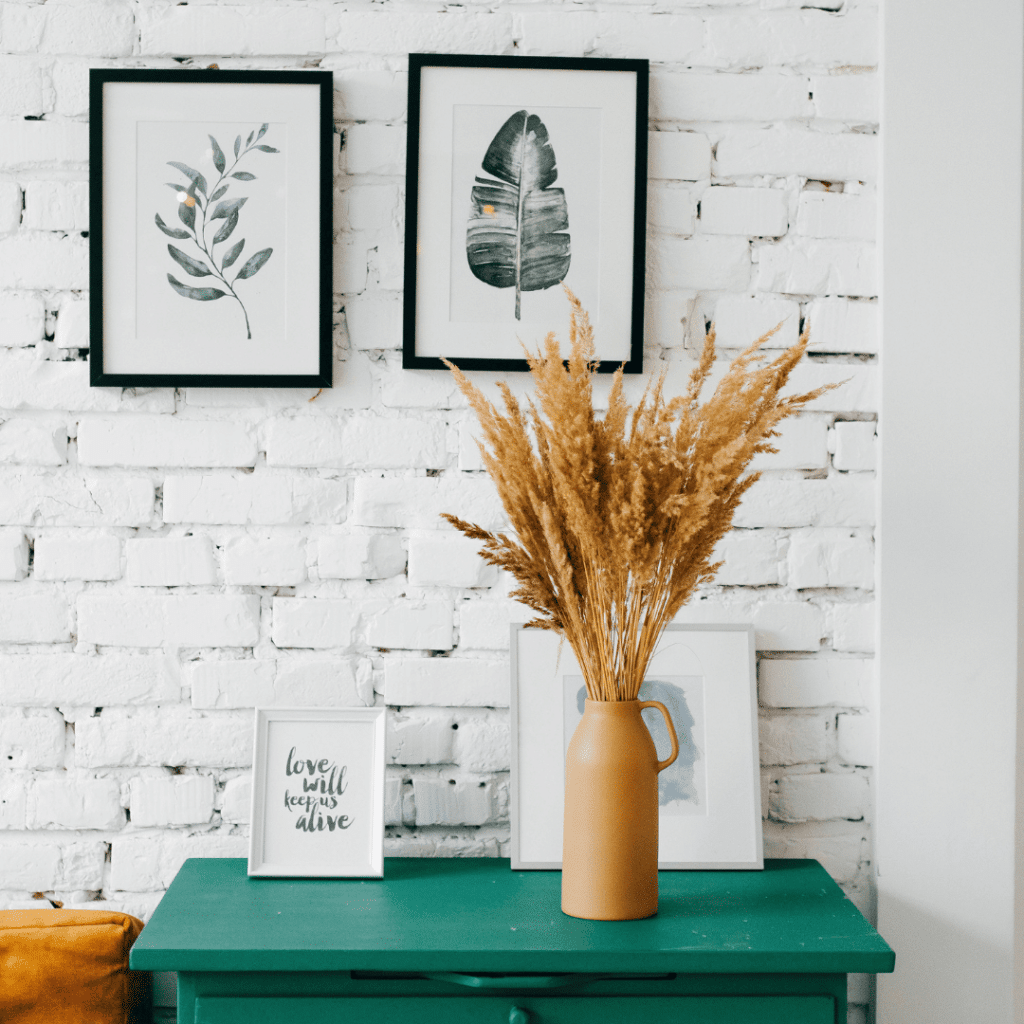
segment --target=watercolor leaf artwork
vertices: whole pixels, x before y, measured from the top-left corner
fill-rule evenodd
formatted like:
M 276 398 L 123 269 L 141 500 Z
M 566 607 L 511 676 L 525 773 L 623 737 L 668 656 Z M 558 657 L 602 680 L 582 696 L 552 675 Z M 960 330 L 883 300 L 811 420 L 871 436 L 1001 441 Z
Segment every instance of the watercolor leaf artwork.
M 521 292 L 546 289 L 562 282 L 570 265 L 570 240 L 567 204 L 564 189 L 550 187 L 557 179 L 556 156 L 541 118 L 522 109 L 510 116 L 495 134 L 482 161 L 482 168 L 491 178 L 477 176 L 471 194 L 471 210 L 467 228 L 467 258 L 474 276 L 495 288 L 515 288 L 515 319 L 521 319 Z
M 167 182 L 178 198 L 178 218 L 184 228 L 170 227 L 157 212 L 154 223 L 164 234 L 178 241 L 192 241 L 198 254 L 192 255 L 169 243 L 167 247 L 169 255 L 188 276 L 195 278 L 213 278 L 216 286 L 197 287 L 182 283 L 172 273 L 167 274 L 169 284 L 177 294 L 194 301 L 213 301 L 229 295 L 237 301 L 243 313 L 248 339 L 252 337 L 248 312 L 235 287 L 238 282 L 251 278 L 268 262 L 274 250 L 270 247 L 259 250 L 246 261 L 229 281 L 227 271 L 237 262 L 245 244 L 245 238 L 236 241 L 218 257 L 217 247 L 228 241 L 238 226 L 241 210 L 249 196 L 224 197 L 234 183 L 257 181 L 257 175 L 247 170 L 236 170 L 238 163 L 251 152 L 278 153 L 278 149 L 260 142 L 270 126 L 264 122 L 258 131 L 251 131 L 243 148 L 241 135 L 237 136 L 232 147 L 234 160 L 230 165 L 223 149 L 213 136 L 209 134 L 211 159 L 218 176 L 211 189 L 203 173 L 179 161 L 168 161 L 168 165 L 179 171 L 188 181 L 188 185 Z M 197 210 L 201 217 L 197 225 Z

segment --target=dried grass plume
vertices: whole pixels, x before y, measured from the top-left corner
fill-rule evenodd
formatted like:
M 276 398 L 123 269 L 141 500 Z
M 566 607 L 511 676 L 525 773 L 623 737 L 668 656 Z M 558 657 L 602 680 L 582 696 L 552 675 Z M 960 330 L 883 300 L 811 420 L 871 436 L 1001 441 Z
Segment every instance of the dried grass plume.
M 524 411 L 506 383 L 499 383 L 505 410 L 498 410 L 453 363 L 446 362 L 479 420 L 484 440 L 477 442 L 513 530 L 495 534 L 446 512 L 442 517 L 467 536 L 480 541 L 484 559 L 512 573 L 517 585 L 511 594 L 538 614 L 528 625 L 553 630 L 569 641 L 583 672 L 590 699 L 635 700 L 662 631 L 701 584 L 711 580 L 721 564 L 710 562 L 716 544 L 727 531 L 742 497 L 760 474 L 745 471 L 755 454 L 776 451 L 770 443 L 779 422 L 836 385 L 785 398 L 779 395 L 808 345 L 808 334 L 769 362 L 759 351 L 774 331 L 762 336 L 734 360 L 710 399 L 698 401 L 714 361 L 714 329 L 708 334 L 699 363 L 691 374 L 685 395 L 664 399 L 665 372 L 649 383 L 635 410 L 624 399 L 621 367 L 614 375 L 606 415 L 596 416 L 591 389 L 596 368 L 593 329 L 580 303 L 571 292 L 570 358 L 564 363 L 554 333 L 548 335 L 539 354 L 526 353 L 537 394 Z

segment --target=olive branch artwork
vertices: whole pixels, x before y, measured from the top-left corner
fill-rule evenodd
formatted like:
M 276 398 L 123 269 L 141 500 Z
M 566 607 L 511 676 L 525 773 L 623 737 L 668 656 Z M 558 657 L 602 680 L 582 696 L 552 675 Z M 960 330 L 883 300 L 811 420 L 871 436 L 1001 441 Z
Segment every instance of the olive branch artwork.
M 236 170 L 240 162 L 252 151 L 279 153 L 278 149 L 260 142 L 270 126 L 266 122 L 257 130 L 251 130 L 243 148 L 241 135 L 237 136 L 233 144 L 234 161 L 229 167 L 223 150 L 214 137 L 210 135 L 213 163 L 219 175 L 211 190 L 203 173 L 177 161 L 167 161 L 190 181 L 187 187 L 174 183 L 166 184 L 179 195 L 178 216 L 185 229 L 168 226 L 157 212 L 154 223 L 162 232 L 173 239 L 192 241 L 208 262 L 194 258 L 172 244 L 167 246 L 170 255 L 192 278 L 213 277 L 228 291 L 215 287 L 194 287 L 181 283 L 170 273 L 166 274 L 170 285 L 180 296 L 197 301 L 213 301 L 230 294 L 239 304 L 245 318 L 248 339 L 252 337 L 247 310 L 235 289 L 239 281 L 251 278 L 267 263 L 274 250 L 270 247 L 259 250 L 247 260 L 229 282 L 227 273 L 241 255 L 246 239 L 242 238 L 217 257 L 216 247 L 228 240 L 238 225 L 239 213 L 248 197 L 223 198 L 233 183 L 255 181 L 257 175 L 245 170 Z M 208 243 L 207 236 L 218 221 L 223 221 Z M 197 210 L 201 216 L 197 226 Z

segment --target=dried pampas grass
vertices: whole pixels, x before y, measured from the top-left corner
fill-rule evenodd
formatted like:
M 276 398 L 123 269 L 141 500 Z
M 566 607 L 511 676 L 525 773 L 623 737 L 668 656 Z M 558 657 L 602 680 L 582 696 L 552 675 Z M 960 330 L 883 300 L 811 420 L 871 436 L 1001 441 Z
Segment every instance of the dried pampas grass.
M 493 533 L 446 512 L 442 516 L 465 535 L 480 541 L 484 559 L 510 572 L 518 584 L 511 594 L 539 615 L 526 625 L 553 630 L 569 641 L 583 672 L 591 700 L 635 700 L 661 633 L 701 583 L 710 581 L 721 564 L 710 561 L 715 545 L 728 530 L 741 498 L 760 474 L 744 472 L 756 453 L 777 451 L 769 444 L 778 423 L 835 385 L 782 399 L 779 394 L 807 347 L 808 335 L 770 362 L 759 351 L 774 331 L 761 337 L 733 361 L 711 398 L 701 405 L 698 398 L 714 363 L 714 332 L 709 333 L 684 395 L 666 400 L 663 393 L 665 373 L 649 384 L 635 410 L 624 401 L 621 368 L 614 374 L 607 414 L 598 419 L 591 399 L 595 349 L 590 319 L 571 292 L 570 356 L 566 366 L 553 333 L 548 335 L 539 354 L 526 353 L 537 393 L 524 412 L 506 383 L 499 383 L 505 412 L 498 411 L 453 363 L 445 361 L 481 423 L 484 442 L 477 442 L 512 527 L 512 534 Z

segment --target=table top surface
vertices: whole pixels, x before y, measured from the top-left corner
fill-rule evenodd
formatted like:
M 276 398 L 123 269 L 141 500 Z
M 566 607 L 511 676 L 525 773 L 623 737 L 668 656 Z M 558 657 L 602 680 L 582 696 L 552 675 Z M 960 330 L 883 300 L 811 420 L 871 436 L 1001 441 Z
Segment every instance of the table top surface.
M 186 861 L 130 953 L 132 968 L 167 971 L 346 971 L 351 970 L 503 972 L 608 971 L 714 973 L 875 973 L 893 971 L 895 954 L 819 864 L 812 860 L 766 860 L 764 871 L 668 871 L 659 873 L 659 910 L 655 917 L 637 921 L 607 922 L 581 920 L 561 914 L 559 871 L 511 871 L 507 859 L 385 859 L 384 879 L 289 879 L 247 878 L 245 859 L 203 858 Z

